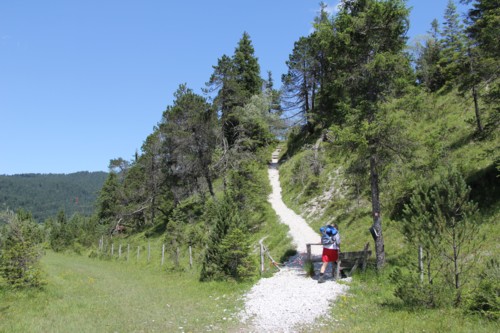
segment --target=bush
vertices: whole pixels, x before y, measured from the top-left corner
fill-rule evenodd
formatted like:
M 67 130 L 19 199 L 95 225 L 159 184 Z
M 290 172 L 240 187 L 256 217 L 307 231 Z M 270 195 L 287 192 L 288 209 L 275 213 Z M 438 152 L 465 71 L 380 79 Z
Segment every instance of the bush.
M 221 252 L 223 268 L 225 275 L 239 281 L 250 278 L 256 275 L 257 269 L 257 265 L 254 259 L 250 255 L 251 250 L 250 247 L 250 242 L 245 234 L 238 228 L 233 228 L 222 241 L 219 247 L 219 254 Z
M 467 306 L 468 312 L 480 314 L 488 319 L 496 321 L 496 320 L 500 319 L 500 263 L 495 259 L 491 259 L 483 273 L 480 274 L 480 282 L 477 289 L 470 299 Z
M 441 307 L 449 303 L 452 295 L 448 290 L 445 285 L 438 283 L 429 284 L 421 281 L 418 275 L 412 272 L 405 274 L 403 272 L 400 268 L 397 268 L 391 273 L 390 278 L 391 282 L 396 286 L 394 293 L 394 295 L 402 301 L 405 306 L 412 308 L 436 308 Z
M 4 228 L 0 251 L 0 274 L 9 285 L 15 288 L 35 287 L 39 287 L 43 284 L 42 279 L 42 272 L 39 266 L 39 261 L 41 257 L 40 232 L 38 226 L 31 218 L 27 219 L 21 219 L 17 216 L 7 212 L 8 217 L 6 226 Z
M 306 276 L 309 277 L 313 277 L 315 276 L 315 272 L 314 263 L 310 260 L 306 260 L 308 261 L 305 261 L 303 268 L 306 273 Z

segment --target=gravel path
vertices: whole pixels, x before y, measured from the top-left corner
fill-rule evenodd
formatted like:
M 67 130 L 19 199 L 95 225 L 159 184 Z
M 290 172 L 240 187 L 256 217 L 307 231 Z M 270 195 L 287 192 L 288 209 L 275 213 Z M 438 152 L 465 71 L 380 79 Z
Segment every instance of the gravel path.
M 293 239 L 299 253 L 288 262 L 284 268 L 271 277 L 262 279 L 244 296 L 245 308 L 240 315 L 242 322 L 249 326 L 250 332 L 298 332 L 316 323 L 319 318 L 329 316 L 329 307 L 336 298 L 347 291 L 348 285 L 340 284 L 328 278 L 326 283 L 318 284 L 317 279 L 307 277 L 302 267 L 304 261 L 306 257 L 306 243 L 317 243 L 320 239 L 319 234 L 314 231 L 301 216 L 297 215 L 282 202 L 281 189 L 277 164 L 277 160 L 273 159 L 269 169 L 269 177 L 273 190 L 268 200 L 283 223 L 287 224 L 290 229 L 289 234 Z M 313 255 L 320 255 L 322 250 L 320 246 L 312 246 Z M 316 267 L 316 273 L 320 269 Z

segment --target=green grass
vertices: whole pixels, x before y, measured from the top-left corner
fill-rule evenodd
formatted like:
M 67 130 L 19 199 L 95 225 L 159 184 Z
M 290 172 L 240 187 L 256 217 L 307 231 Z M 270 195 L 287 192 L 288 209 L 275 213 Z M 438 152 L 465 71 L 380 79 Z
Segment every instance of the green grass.
M 334 324 L 332 331 L 338 331 L 354 333 L 359 332 L 472 332 L 476 333 L 487 332 L 500 332 L 500 323 L 485 320 L 475 316 L 465 316 L 461 309 L 446 308 L 438 309 L 411 309 L 403 307 L 398 299 L 394 297 L 391 285 L 387 283 L 387 275 L 377 276 L 373 273 L 367 273 L 364 277 L 359 276 L 352 282 L 349 295 L 341 297 L 331 312 Z
M 314 327 L 304 328 L 304 332 L 326 332 L 331 331 L 354 332 L 500 332 L 499 324 L 473 315 L 466 315 L 462 308 L 445 307 L 437 309 L 411 309 L 403 307 L 402 302 L 394 296 L 394 287 L 387 276 L 394 267 L 405 265 L 407 249 L 396 215 L 392 221 L 389 213 L 395 204 L 413 188 L 423 170 L 444 168 L 449 164 L 457 165 L 463 173 L 472 189 L 472 199 L 479 204 L 479 231 L 477 236 L 480 243 L 476 253 L 478 264 L 471 273 L 468 292 L 473 292 L 486 261 L 500 255 L 498 224 L 500 217 L 499 175 L 496 167 L 499 157 L 500 135 L 498 131 L 482 135 L 477 135 L 470 101 L 451 93 L 437 96 L 422 95 L 413 111 L 407 114 L 412 141 L 419 143 L 411 160 L 394 164 L 393 169 L 381 182 L 382 222 L 387 267 L 379 277 L 374 272 L 373 253 L 367 274 L 355 276 L 349 295 L 341 298 L 332 309 L 333 318 Z M 327 222 L 334 221 L 339 224 L 342 241 L 342 251 L 360 251 L 368 241 L 374 253 L 373 241 L 368 230 L 372 223 L 369 190 L 369 182 L 365 184 L 358 203 L 355 191 L 340 187 L 342 179 L 338 178 L 337 168 L 344 170 L 347 164 L 345 156 L 339 153 L 334 144 L 322 143 L 321 158 L 324 170 L 317 176 L 312 176 L 309 168 L 312 152 L 308 147 L 314 143 L 316 137 L 298 140 L 281 152 L 284 156 L 280 169 L 280 177 L 285 203 L 297 213 L 305 212 L 329 186 L 340 189 L 341 193 L 322 203 L 324 210 L 321 214 L 310 215 L 309 219 L 314 231 Z M 427 174 L 428 179 L 436 176 L 436 172 Z M 484 119 L 488 118 L 486 113 L 494 110 L 484 110 Z M 398 107 L 407 108 L 405 103 Z
M 102 261 L 79 256 L 57 254 L 49 252 L 43 259 L 42 263 L 46 276 L 47 285 L 40 291 L 13 291 L 0 284 L 0 332 L 202 332 L 210 331 L 225 332 L 238 325 L 237 310 L 242 305 L 240 297 L 250 286 L 249 284 L 223 283 L 199 283 L 197 272 L 172 273 L 114 261 Z

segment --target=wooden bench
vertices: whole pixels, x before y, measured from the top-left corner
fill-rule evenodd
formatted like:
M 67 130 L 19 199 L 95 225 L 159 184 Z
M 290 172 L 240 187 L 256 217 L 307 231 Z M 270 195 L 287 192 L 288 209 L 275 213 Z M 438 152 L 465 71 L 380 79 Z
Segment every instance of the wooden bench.
M 366 244 L 363 251 L 347 252 L 340 252 L 338 262 L 336 266 L 335 277 L 339 278 L 342 270 L 346 276 L 352 276 L 352 275 L 360 265 L 363 272 L 366 270 L 367 260 L 371 256 L 372 252 L 369 248 L 369 243 Z M 322 246 L 322 243 L 306 243 L 307 249 L 307 259 L 312 262 L 321 262 L 321 256 L 312 257 L 311 246 L 316 245 Z

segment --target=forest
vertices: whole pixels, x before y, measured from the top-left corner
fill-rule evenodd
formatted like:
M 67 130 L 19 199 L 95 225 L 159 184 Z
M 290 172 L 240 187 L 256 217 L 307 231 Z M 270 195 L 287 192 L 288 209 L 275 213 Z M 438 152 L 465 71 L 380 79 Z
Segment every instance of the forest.
M 68 174 L 25 174 L 6 176 L 8 175 L 0 175 L 0 206 L 2 210 L 9 209 L 15 211 L 20 209 L 31 212 L 35 220 L 41 223 L 49 217 L 56 216 L 60 210 L 64 211 L 67 216 L 71 216 L 77 212 L 83 215 L 88 216 L 92 215 L 95 209 L 94 205 L 98 194 L 107 176 L 106 172 L 79 172 Z
M 497 322 L 499 313 L 500 278 L 498 222 L 500 218 L 500 84 L 500 9 L 496 0 L 463 0 L 470 8 L 462 19 L 454 2 L 450 0 L 441 21 L 434 20 L 424 41 L 408 46 L 409 9 L 404 0 L 343 0 L 338 12 L 330 15 L 323 4 L 309 35 L 299 38 L 290 52 L 281 88 L 276 90 L 272 73 L 262 74 L 249 32 L 244 31 L 232 54 L 221 54 L 200 95 L 183 83 L 133 160 L 113 159 L 96 199 L 96 209 L 91 217 L 51 216 L 41 225 L 34 225 L 31 214 L 3 212 L 0 271 L 6 285 L 39 287 L 39 250 L 45 248 L 60 252 L 75 250 L 110 261 L 109 255 L 96 253 L 97 238 L 163 242 L 170 251 L 191 247 L 199 253 L 198 281 L 246 282 L 259 280 L 257 256 L 253 249 L 261 237 L 268 235 L 267 244 L 275 257 L 284 259 L 294 252 L 266 199 L 270 191 L 266 173 L 271 153 L 280 146 L 281 187 L 287 204 L 308 219 L 315 228 L 333 221 L 339 224 L 348 245 L 360 249 L 367 239 L 374 242 L 374 257 L 366 274 L 357 276 L 366 294 L 383 288 L 387 298 L 377 311 L 391 312 L 390 303 L 406 309 L 431 309 Z M 355 301 L 367 318 L 373 310 L 373 296 L 365 295 L 366 301 Z M 183 264 L 176 262 L 169 270 L 184 273 Z M 21 255 L 34 265 L 15 265 Z M 17 247 L 20 234 L 27 240 Z M 372 240 L 368 228 L 375 231 Z M 345 323 L 355 326 L 354 319 Z

